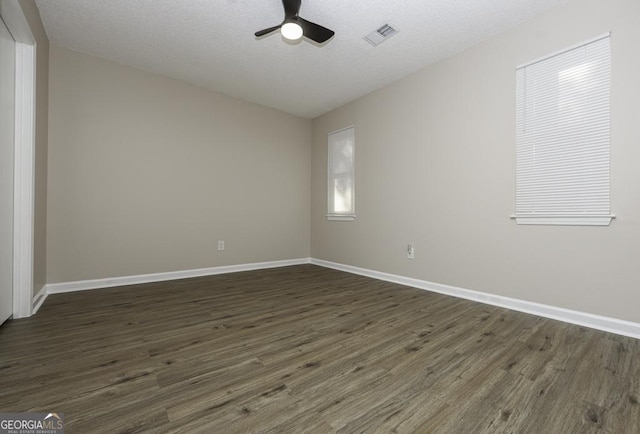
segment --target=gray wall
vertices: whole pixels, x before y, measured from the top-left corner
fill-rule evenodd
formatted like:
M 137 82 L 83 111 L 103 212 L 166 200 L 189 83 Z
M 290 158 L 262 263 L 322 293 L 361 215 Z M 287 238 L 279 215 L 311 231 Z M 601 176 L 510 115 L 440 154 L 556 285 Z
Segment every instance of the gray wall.
M 46 231 L 47 209 L 47 170 L 48 136 L 48 109 L 49 53 L 49 41 L 44 29 L 39 13 L 34 0 L 20 0 L 20 5 L 36 40 L 36 121 L 35 144 L 35 184 L 34 207 L 34 263 L 33 290 L 34 295 L 46 284 Z
M 571 2 L 448 59 L 313 120 L 312 181 L 312 257 L 510 297 L 640 322 L 640 169 L 640 129 L 636 128 L 640 117 L 640 49 L 639 2 L 635 0 L 583 0 Z M 612 96 L 612 211 L 619 216 L 610 227 L 575 227 L 519 226 L 509 218 L 515 208 L 515 66 L 612 30 L 613 79 Z M 326 221 L 326 163 L 327 133 L 354 123 L 356 130 L 356 221 L 352 223 Z M 406 260 L 405 248 L 409 242 L 416 246 L 416 260 Z
M 50 88 L 47 277 L 49 283 L 63 282 L 308 257 L 310 253 L 310 121 L 211 92 L 194 86 L 51 45 Z M 217 252 L 217 240 L 226 240 L 226 251 Z

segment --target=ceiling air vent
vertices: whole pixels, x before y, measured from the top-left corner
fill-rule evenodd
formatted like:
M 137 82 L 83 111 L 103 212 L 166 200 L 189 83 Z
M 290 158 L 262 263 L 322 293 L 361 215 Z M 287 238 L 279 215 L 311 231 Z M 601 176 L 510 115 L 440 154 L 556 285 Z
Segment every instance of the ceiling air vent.
M 397 33 L 399 32 L 388 23 L 381 26 L 376 30 L 365 36 L 364 39 L 372 45 L 377 47 L 381 43 Z

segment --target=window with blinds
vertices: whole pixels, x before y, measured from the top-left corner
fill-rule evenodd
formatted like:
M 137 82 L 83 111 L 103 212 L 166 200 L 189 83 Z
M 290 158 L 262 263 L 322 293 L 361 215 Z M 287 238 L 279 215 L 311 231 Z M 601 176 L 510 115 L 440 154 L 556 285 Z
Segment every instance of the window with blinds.
M 594 225 L 609 225 L 612 217 L 610 207 L 610 94 L 611 72 L 610 35 L 607 35 L 517 68 L 516 73 L 516 220 L 518 224 Z
M 353 126 L 333 132 L 328 135 L 328 206 L 327 219 L 334 220 L 351 221 L 355 219 L 355 178 L 354 174 L 355 140 L 355 132 Z

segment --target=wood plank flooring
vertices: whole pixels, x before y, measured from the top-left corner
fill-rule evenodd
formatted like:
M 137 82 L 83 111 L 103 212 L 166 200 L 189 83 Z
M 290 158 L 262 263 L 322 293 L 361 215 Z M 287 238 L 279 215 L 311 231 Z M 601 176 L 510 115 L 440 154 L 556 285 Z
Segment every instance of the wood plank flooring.
M 298 266 L 50 296 L 38 314 L 31 318 L 9 322 L 0 329 L 0 412 L 64 412 L 67 433 L 389 433 L 640 433 L 640 341 L 311 265 Z

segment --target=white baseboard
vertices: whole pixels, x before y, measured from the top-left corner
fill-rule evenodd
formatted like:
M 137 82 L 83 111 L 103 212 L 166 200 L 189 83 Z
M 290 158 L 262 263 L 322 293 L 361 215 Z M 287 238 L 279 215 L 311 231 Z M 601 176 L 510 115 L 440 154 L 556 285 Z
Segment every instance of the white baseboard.
M 295 259 L 235 265 L 120 277 L 48 284 L 43 287 L 33 299 L 33 315 L 41 307 L 48 294 L 52 294 L 164 281 L 221 274 L 306 264 L 310 263 L 315 265 L 338 270 L 447 295 L 505 308 L 569 323 L 635 338 L 640 340 L 640 324 L 632 322 L 573 310 L 502 296 L 407 277 L 323 260 L 312 258 Z
M 48 295 L 47 290 L 47 285 L 44 285 L 33 298 L 32 300 L 32 304 L 31 315 L 35 315 L 41 306 L 42 306 Z
M 78 281 L 56 283 L 52 283 L 45 285 L 45 290 L 46 294 L 54 294 L 112 287 L 173 280 L 196 277 L 238 272 L 306 264 L 310 263 L 310 258 L 295 259 L 234 265 L 186 270 L 148 274 Z
M 309 261 L 315 265 L 330 268 L 416 288 L 501 307 L 543 317 L 626 336 L 640 339 L 640 324 L 633 322 L 562 308 L 513 298 L 445 285 L 417 279 L 352 266 L 313 258 Z

